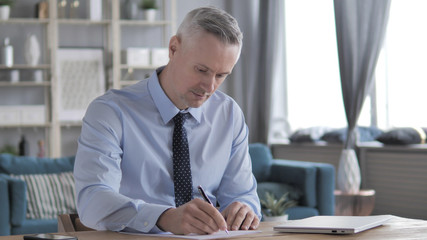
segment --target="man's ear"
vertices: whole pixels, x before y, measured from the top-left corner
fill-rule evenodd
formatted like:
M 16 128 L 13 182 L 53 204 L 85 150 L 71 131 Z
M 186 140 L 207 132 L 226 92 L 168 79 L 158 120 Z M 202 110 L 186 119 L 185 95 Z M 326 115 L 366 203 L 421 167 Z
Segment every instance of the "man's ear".
M 169 46 L 169 58 L 172 58 L 175 54 L 177 50 L 178 50 L 180 46 L 180 42 L 178 37 L 176 35 L 174 36 L 170 39 Z

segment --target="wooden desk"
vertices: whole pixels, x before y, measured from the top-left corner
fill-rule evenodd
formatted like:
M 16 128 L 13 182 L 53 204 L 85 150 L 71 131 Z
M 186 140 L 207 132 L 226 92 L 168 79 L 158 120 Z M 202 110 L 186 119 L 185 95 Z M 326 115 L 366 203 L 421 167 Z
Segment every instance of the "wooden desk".
M 382 226 L 356 234 L 348 235 L 309 234 L 279 233 L 274 231 L 272 227 L 278 223 L 271 222 L 263 222 L 260 226 L 261 233 L 246 235 L 230 239 L 244 239 L 248 240 L 259 239 L 264 239 L 273 240 L 280 239 L 295 240 L 302 239 L 306 240 L 341 239 L 367 239 L 371 240 L 384 239 L 388 240 L 407 239 L 427 239 L 427 221 L 403 218 L 399 217 L 394 217 Z M 71 232 L 66 234 L 77 236 L 79 240 L 134 240 L 153 239 L 152 237 L 147 237 L 123 234 L 107 231 L 89 231 L 87 232 Z M 0 240 L 21 240 L 23 239 L 22 235 L 15 235 L 13 236 L 8 236 L 0 237 Z M 178 238 L 168 238 L 162 237 L 154 239 L 163 239 L 166 240 L 171 239 L 175 240 Z

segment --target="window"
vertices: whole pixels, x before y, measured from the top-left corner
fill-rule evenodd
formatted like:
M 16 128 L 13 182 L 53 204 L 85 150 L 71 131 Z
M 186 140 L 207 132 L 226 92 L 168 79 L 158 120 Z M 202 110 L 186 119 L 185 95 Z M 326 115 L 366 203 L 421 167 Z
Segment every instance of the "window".
M 286 110 L 282 118 L 275 116 L 272 122 L 272 131 L 278 130 L 277 123 L 282 125 L 285 120 L 290 127 L 287 134 L 298 129 L 319 126 L 339 128 L 347 126 L 342 98 L 336 38 L 333 0 L 324 1 L 310 0 L 285 0 L 286 62 L 286 100 L 282 105 L 273 100 L 273 113 L 284 111 L 274 109 L 281 108 L 286 104 Z M 390 14 L 385 42 L 377 64 L 375 92 L 366 99 L 358 122 L 358 126 L 368 126 L 375 125 L 385 130 L 392 127 L 415 126 L 427 127 L 427 113 L 423 108 L 427 86 L 427 14 L 427 1 L 421 0 L 394 0 L 391 4 Z
M 376 79 L 378 122 L 380 128 L 401 127 L 427 127 L 427 111 L 424 111 L 425 107 L 427 84 L 427 16 L 427 1 L 421 0 L 394 0 L 391 4 L 387 33 L 383 50 L 377 64 Z

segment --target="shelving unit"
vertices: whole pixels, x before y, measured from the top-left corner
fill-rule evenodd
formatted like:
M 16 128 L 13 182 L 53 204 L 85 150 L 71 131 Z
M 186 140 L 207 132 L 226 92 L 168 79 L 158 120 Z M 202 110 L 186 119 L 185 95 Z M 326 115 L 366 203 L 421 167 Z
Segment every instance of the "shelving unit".
M 103 7 L 103 19 L 95 21 L 87 19 L 72 19 L 58 18 L 57 0 L 48 0 L 49 8 L 49 18 L 43 19 L 18 17 L 0 21 L 0 32 L 3 26 L 17 25 L 28 26 L 38 25 L 42 28 L 43 36 L 39 40 L 44 57 L 36 67 L 20 63 L 16 64 L 10 68 L 0 64 L 0 73 L 12 70 L 26 71 L 41 70 L 46 74 L 42 82 L 35 82 L 28 79 L 20 79 L 20 82 L 14 83 L 0 79 L 0 89 L 7 89 L 33 89 L 42 88 L 44 93 L 43 104 L 46 109 L 46 122 L 42 124 L 14 124 L 0 125 L 0 133 L 14 129 L 18 130 L 32 128 L 43 129 L 44 138 L 47 147 L 46 151 L 50 157 L 63 157 L 62 140 L 70 136 L 63 136 L 63 132 L 76 131 L 80 132 L 81 122 L 60 121 L 58 115 L 60 107 L 58 103 L 59 98 L 58 91 L 57 59 L 58 49 L 62 48 L 60 30 L 67 26 L 76 26 L 87 31 L 93 27 L 103 27 L 102 33 L 104 56 L 106 83 L 107 88 L 119 89 L 125 86 L 135 83 L 141 79 L 122 80 L 124 73 L 130 69 L 134 71 L 152 71 L 160 66 L 129 66 L 121 61 L 121 51 L 127 47 L 146 47 L 142 41 L 139 46 L 126 46 L 122 44 L 123 33 L 121 29 L 129 27 L 144 31 L 151 28 L 162 28 L 160 45 L 155 47 L 167 47 L 169 39 L 176 31 L 176 5 L 175 0 L 158 0 L 162 11 L 158 20 L 151 22 L 137 19 L 131 20 L 121 18 L 121 8 L 125 2 L 124 0 L 108 0 L 102 1 Z M 29 0 L 25 0 L 30 5 L 36 4 Z M 26 37 L 26 32 L 22 32 L 19 36 Z M 83 3 L 90 0 L 79 0 Z M 132 38 L 128 34 L 126 38 Z M 2 38 L 6 35 L 0 34 Z M 4 103 L 0 102 L 0 106 Z

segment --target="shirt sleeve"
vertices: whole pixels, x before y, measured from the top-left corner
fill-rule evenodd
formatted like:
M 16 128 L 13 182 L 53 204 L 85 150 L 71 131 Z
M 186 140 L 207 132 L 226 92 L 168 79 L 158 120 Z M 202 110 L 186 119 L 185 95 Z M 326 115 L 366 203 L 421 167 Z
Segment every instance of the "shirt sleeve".
M 233 139 L 229 163 L 228 164 L 218 191 L 218 201 L 220 204 L 220 211 L 224 210 L 228 205 L 234 202 L 241 202 L 246 204 L 251 207 L 257 216 L 261 219 L 261 211 L 260 204 L 256 189 L 257 189 L 257 183 L 252 171 L 252 165 L 249 153 L 248 144 L 248 128 L 245 122 L 244 116 L 239 107 L 235 106 L 233 113 L 234 120 L 233 133 Z
M 109 230 L 116 231 L 127 230 L 145 232 L 156 232 L 160 231 L 156 226 L 157 219 L 164 211 L 174 206 L 169 206 L 147 203 L 139 199 L 132 199 L 124 195 L 119 192 L 122 175 L 121 168 L 122 150 L 121 146 L 122 142 L 122 122 L 119 109 L 112 104 L 99 100 L 95 100 L 89 107 L 83 121 L 82 131 L 79 139 L 74 170 L 77 198 L 77 208 L 79 216 L 84 225 L 99 230 Z

